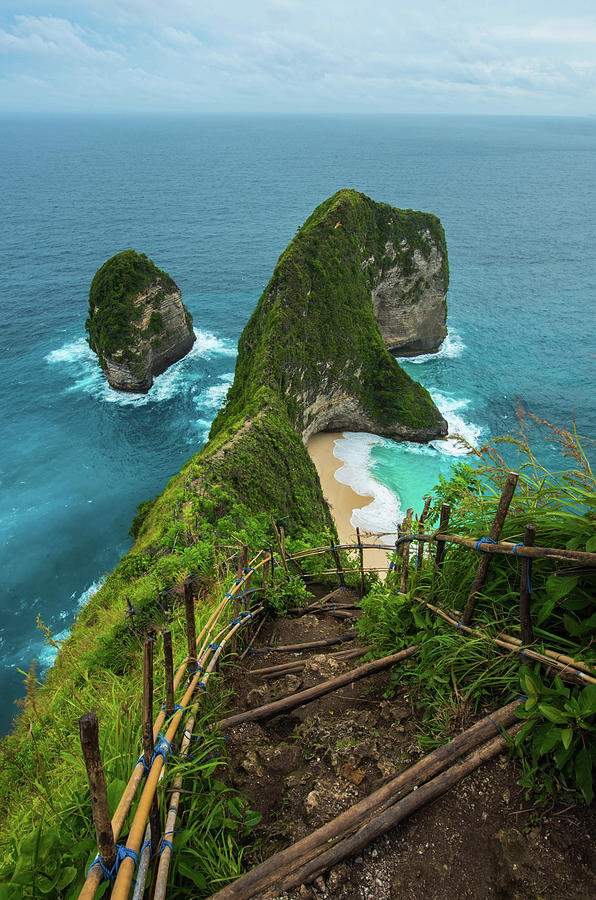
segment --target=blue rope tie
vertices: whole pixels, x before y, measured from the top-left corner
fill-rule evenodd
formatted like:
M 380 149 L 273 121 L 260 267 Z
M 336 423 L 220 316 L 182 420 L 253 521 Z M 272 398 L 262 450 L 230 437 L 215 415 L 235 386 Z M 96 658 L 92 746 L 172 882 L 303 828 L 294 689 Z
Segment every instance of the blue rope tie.
M 207 689 L 206 685 L 203 681 L 199 681 L 197 684 L 197 687 L 201 687 L 202 689 L 206 691 Z
M 459 630 L 463 630 L 463 624 L 461 620 L 457 623 L 457 627 Z
M 239 615 L 241 619 L 246 617 L 253 618 L 253 613 L 250 611 L 241 611 Z
M 475 548 L 477 552 L 481 552 L 481 544 L 494 544 L 498 543 L 490 537 L 484 537 L 475 542 Z
M 526 695 L 519 693 L 517 699 L 524 701 L 527 701 L 528 697 Z
M 142 763 L 143 767 L 143 777 L 147 777 L 157 756 L 162 756 L 164 763 L 166 762 L 168 753 L 172 752 L 171 743 L 159 732 L 157 744 L 155 744 L 153 754 L 148 765 L 145 762 L 144 754 L 141 754 L 136 764 Z
M 166 722 L 175 715 L 176 712 L 180 710 L 185 710 L 186 708 L 185 707 L 175 703 L 173 712 L 168 716 L 168 714 L 166 717 Z M 165 704 L 164 705 L 160 707 L 161 711 L 165 711 L 167 713 L 167 708 Z
M 212 643 L 208 645 L 208 649 L 214 650 L 214 651 L 218 649 L 222 649 L 222 645 L 216 643 Z
M 150 850 L 150 855 L 151 859 L 153 856 L 153 852 L 151 848 L 151 838 L 148 838 L 143 844 L 139 852 L 139 857 L 142 857 L 144 850 L 148 847 Z
M 527 565 L 526 572 L 526 587 L 527 593 L 531 595 L 533 594 L 533 590 L 531 582 L 531 577 L 532 559 L 526 558 Z M 512 549 L 513 554 L 517 556 L 517 547 L 523 547 L 526 545 L 521 542 L 514 545 Z
M 159 848 L 158 857 L 162 857 L 161 856 L 163 852 L 166 847 L 170 849 L 170 854 L 173 855 L 173 847 L 172 842 L 162 837 L 160 849 Z
M 158 857 L 161 857 L 164 849 L 168 847 L 172 856 L 173 854 L 173 847 L 172 842 L 166 839 L 165 835 L 179 833 L 179 831 L 170 831 L 168 832 L 164 832 L 160 842 L 160 847 L 158 851 Z
M 116 879 L 122 861 L 127 857 L 133 858 L 135 869 L 138 864 L 138 854 L 125 846 L 117 844 L 116 847 L 117 855 L 113 865 L 109 870 L 104 864 L 99 855 L 96 858 L 90 865 L 87 870 L 87 875 L 92 867 L 99 865 L 102 872 L 102 880 L 107 880 L 113 883 Z
M 509 741 L 510 737 L 500 724 L 499 724 L 493 719 L 491 715 L 487 715 L 487 717 L 492 723 L 499 732 Z

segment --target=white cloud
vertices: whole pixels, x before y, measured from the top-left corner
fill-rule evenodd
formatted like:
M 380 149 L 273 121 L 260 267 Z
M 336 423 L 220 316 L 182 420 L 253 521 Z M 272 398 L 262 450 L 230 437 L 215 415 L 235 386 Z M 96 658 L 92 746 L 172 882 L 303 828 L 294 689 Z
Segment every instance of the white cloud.
M 83 5 L 63 0 L 63 16 L 17 14 L 0 32 L 0 50 L 13 89 L 22 91 L 23 102 L 33 103 L 33 83 L 40 99 L 45 91 L 53 104 L 62 96 L 65 106 L 182 110 L 327 111 L 445 111 L 593 112 L 596 99 L 596 66 L 591 53 L 596 40 L 596 19 L 588 0 L 567 0 L 568 16 L 561 15 L 558 0 L 530 0 L 521 6 L 513 0 L 501 0 L 498 9 L 478 6 L 466 0 L 428 0 L 424 7 L 381 0 L 368 5 L 352 0 L 218 0 L 106 0 L 89 0 Z

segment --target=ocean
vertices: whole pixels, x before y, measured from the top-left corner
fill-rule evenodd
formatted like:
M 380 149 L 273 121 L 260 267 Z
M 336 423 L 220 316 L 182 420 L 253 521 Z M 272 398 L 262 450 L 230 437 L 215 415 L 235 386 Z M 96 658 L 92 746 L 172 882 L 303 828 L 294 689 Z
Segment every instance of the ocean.
M 35 623 L 38 616 L 58 640 L 66 635 L 78 610 L 130 546 L 128 530 L 138 503 L 159 493 L 188 457 L 201 447 L 233 376 L 237 340 L 271 274 L 277 258 L 316 205 L 342 187 L 352 187 L 395 206 L 435 212 L 445 227 L 451 270 L 447 340 L 437 355 L 403 361 L 404 368 L 430 390 L 454 430 L 476 444 L 517 426 L 516 403 L 559 425 L 570 425 L 575 414 L 579 432 L 596 437 L 596 410 L 594 405 L 596 261 L 596 118 L 430 117 L 214 117 L 17 118 L 2 120 L 0 151 L 4 227 L 0 250 L 2 453 L 0 467 L 3 584 L 0 596 L 0 732 L 7 732 L 23 687 L 23 675 L 35 657 L 42 675 L 56 654 Z M 114 253 L 130 247 L 145 253 L 176 280 L 193 317 L 198 340 L 189 356 L 160 376 L 147 397 L 111 392 L 84 338 L 89 284 L 97 268 Z M 373 531 L 391 531 L 407 506 L 419 508 L 422 496 L 463 452 L 455 441 L 430 446 L 402 445 L 367 435 L 350 435 L 340 446 L 345 465 L 337 474 L 362 492 L 374 494 L 374 503 L 356 513 L 354 523 Z M 558 466 L 552 447 L 537 436 L 541 453 Z

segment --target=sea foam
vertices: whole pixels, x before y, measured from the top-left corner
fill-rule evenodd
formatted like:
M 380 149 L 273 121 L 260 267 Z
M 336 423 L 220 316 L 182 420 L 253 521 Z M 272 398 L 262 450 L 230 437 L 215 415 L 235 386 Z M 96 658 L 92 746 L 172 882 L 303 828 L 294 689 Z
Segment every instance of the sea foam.
M 450 331 L 442 343 L 439 349 L 436 353 L 424 354 L 414 357 L 401 357 L 401 359 L 413 364 L 421 364 L 435 360 L 459 358 L 465 349 L 465 345 L 459 335 L 454 331 Z
M 66 392 L 84 391 L 98 400 L 123 406 L 138 407 L 169 400 L 179 393 L 194 388 L 197 378 L 204 380 L 204 372 L 197 372 L 193 364 L 198 360 L 210 360 L 220 357 L 235 357 L 238 349 L 232 340 L 219 337 L 211 333 L 194 329 L 196 340 L 190 352 L 160 375 L 156 376 L 151 390 L 146 394 L 129 393 L 115 390 L 110 387 L 98 364 L 96 357 L 83 337 L 69 343 L 47 355 L 45 360 L 51 364 L 65 364 L 73 381 L 65 388 Z M 219 390 L 219 384 L 213 387 Z
M 352 525 L 370 533 L 389 534 L 395 532 L 397 521 L 402 517 L 398 497 L 385 486 L 375 479 L 370 470 L 371 458 L 371 448 L 377 444 L 391 444 L 392 442 L 374 434 L 350 432 L 345 432 L 343 438 L 334 442 L 334 456 L 345 464 L 335 472 L 336 480 L 351 487 L 358 495 L 372 497 L 371 502 L 360 508 L 354 510 L 350 521 Z

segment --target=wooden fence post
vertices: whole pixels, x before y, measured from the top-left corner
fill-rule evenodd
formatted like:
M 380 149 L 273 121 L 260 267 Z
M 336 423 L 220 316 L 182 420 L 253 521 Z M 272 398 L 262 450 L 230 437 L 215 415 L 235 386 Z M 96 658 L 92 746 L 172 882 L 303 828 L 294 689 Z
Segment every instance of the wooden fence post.
M 451 508 L 449 504 L 443 503 L 441 509 L 439 527 L 439 533 L 444 533 L 449 521 Z M 435 570 L 439 573 L 442 567 L 445 553 L 445 541 L 437 541 L 435 560 Z
M 402 566 L 401 575 L 400 592 L 402 593 L 406 592 L 409 562 L 409 553 L 410 551 L 409 542 L 405 541 L 402 547 Z M 403 536 L 409 534 L 410 530 L 413 513 L 413 509 L 408 509 L 402 527 Z
M 520 614 L 521 640 L 523 645 L 528 645 L 532 643 L 534 639 L 530 612 L 531 594 L 529 589 L 528 591 L 530 581 L 529 574 L 531 567 L 531 560 L 522 556 L 521 561 L 520 588 Z M 536 526 L 532 524 L 528 524 L 525 529 L 524 540 L 524 546 L 533 546 L 535 542 L 536 530 Z M 522 662 L 525 661 L 522 655 Z
M 345 580 L 343 571 L 340 560 L 339 553 L 335 547 L 331 546 L 330 548 L 335 564 L 340 584 L 342 588 L 345 588 Z
M 365 582 L 363 560 L 363 550 L 361 542 L 359 526 L 358 528 L 357 526 L 356 531 L 359 552 L 360 568 L 361 591 L 363 597 L 365 593 Z
M 272 515 L 270 517 L 274 533 L 280 552 L 281 559 L 283 567 L 287 575 L 289 570 L 285 554 L 285 549 L 282 543 L 281 536 L 274 519 Z
M 174 687 L 172 641 L 171 633 L 169 629 L 163 631 L 164 653 L 165 681 L 166 705 L 166 715 L 168 718 L 173 714 L 175 705 L 174 694 Z
M 111 869 L 116 860 L 116 850 L 108 805 L 106 782 L 99 749 L 97 715 L 93 712 L 89 712 L 80 717 L 79 721 L 81 746 L 87 771 L 92 807 L 92 814 L 96 835 L 99 856 L 106 868 Z
M 192 580 L 188 577 L 184 583 L 184 597 L 187 633 L 188 657 L 187 668 L 193 672 L 196 666 L 196 635 L 194 606 L 193 587 Z
M 490 541 L 496 543 L 499 539 L 506 516 L 517 485 L 519 474 L 515 472 L 509 472 L 504 486 L 501 495 L 489 537 Z M 462 618 L 462 623 L 468 626 L 472 618 L 477 600 L 477 596 L 484 584 L 490 563 L 490 554 L 481 553 L 481 557 Z

